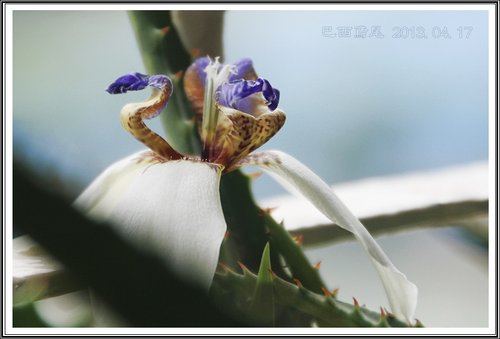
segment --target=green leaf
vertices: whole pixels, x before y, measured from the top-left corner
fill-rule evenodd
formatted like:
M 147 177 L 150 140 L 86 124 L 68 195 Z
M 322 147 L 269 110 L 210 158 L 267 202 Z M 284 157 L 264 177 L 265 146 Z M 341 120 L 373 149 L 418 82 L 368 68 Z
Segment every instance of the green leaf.
M 17 305 L 13 307 L 13 327 L 50 327 L 39 315 L 33 303 L 26 303 Z
M 284 280 L 279 277 L 273 277 L 272 283 L 274 295 L 275 307 L 287 308 L 308 315 L 312 321 L 321 326 L 336 327 L 377 327 L 381 326 L 402 327 L 408 327 L 407 323 L 391 315 L 384 315 L 385 318 L 383 324 L 381 315 L 366 308 L 343 302 L 331 297 L 326 297 L 312 292 L 303 287 L 299 287 Z M 217 291 L 216 299 L 220 296 L 225 296 L 225 301 L 233 300 L 236 295 L 237 300 L 243 301 L 250 298 L 253 294 L 257 285 L 258 277 L 254 274 L 247 270 L 243 270 L 243 274 L 239 274 L 226 267 L 223 272 L 217 272 L 214 281 L 213 290 Z M 244 303 L 231 304 L 231 314 L 235 316 L 239 314 L 242 318 L 245 314 Z M 291 323 L 287 326 L 295 325 Z
M 290 234 L 282 225 L 278 224 L 268 214 L 264 221 L 268 230 L 269 228 L 272 243 L 283 257 L 294 278 L 299 280 L 305 288 L 320 294 L 322 293 L 322 289 L 325 285 L 322 280 L 317 269 L 312 266 L 301 248 L 294 240 Z
M 238 262 L 242 263 L 255 273 L 259 268 L 263 249 L 269 240 L 265 225 L 264 216 L 260 211 L 255 202 L 252 196 L 250 188 L 250 179 L 239 171 L 235 171 L 222 176 L 220 188 L 221 198 L 225 218 L 228 228 L 229 235 L 224 245 L 222 261 L 226 264 L 234 269 L 238 268 Z M 279 275 L 282 273 L 277 254 L 273 251 L 271 254 L 271 262 L 275 272 Z
M 271 270 L 270 249 L 269 243 L 268 242 L 264 248 L 262 256 L 261 263 L 257 277 L 257 281 L 250 308 L 250 314 L 257 324 L 261 324 L 263 326 L 274 326 L 274 303 L 273 280 L 273 274 Z

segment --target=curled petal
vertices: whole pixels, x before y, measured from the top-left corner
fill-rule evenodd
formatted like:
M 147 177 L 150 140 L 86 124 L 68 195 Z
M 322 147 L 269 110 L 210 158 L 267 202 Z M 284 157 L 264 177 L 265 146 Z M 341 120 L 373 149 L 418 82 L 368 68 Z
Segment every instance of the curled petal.
M 279 91 L 273 88 L 269 82 L 261 77 L 256 80 L 240 80 L 222 84 L 217 91 L 218 102 L 221 106 L 230 107 L 249 114 L 252 114 L 255 109 L 255 105 L 249 104 L 250 102 L 244 99 L 255 94 L 262 93 L 265 100 L 265 104 L 270 108 L 268 109 L 272 111 L 277 108 L 279 101 Z M 254 100 L 250 103 L 257 103 L 259 102 Z
M 266 100 L 266 103 L 271 111 L 275 110 L 279 104 L 280 94 L 279 90 L 272 87 L 270 83 L 266 80 L 264 80 L 263 88 L 262 91 L 263 95 Z
M 154 75 L 150 76 L 148 81 L 148 85 L 156 88 L 161 90 L 167 87 L 171 89 L 173 88 L 172 82 L 171 82 L 170 78 L 165 75 L 161 74 L 157 74 L 159 75 Z
M 242 160 L 239 165 L 249 164 L 258 165 L 277 177 L 279 182 L 285 181 L 285 186 L 290 185 L 308 199 L 315 207 L 336 224 L 354 234 L 372 260 L 380 276 L 393 312 L 397 315 L 402 316 L 409 321 L 413 319 L 413 315 L 416 307 L 418 291 L 416 286 L 407 279 L 405 275 L 396 268 L 370 234 L 357 218 L 348 209 L 325 182 L 304 165 L 292 157 L 282 152 L 276 151 L 269 151 L 264 153 L 253 154 Z
M 222 167 L 217 165 L 188 160 L 177 160 L 167 161 L 161 160 L 151 152 L 140 152 L 122 160 L 111 166 L 96 179 L 75 201 L 75 206 L 88 215 L 96 219 L 110 222 L 124 237 L 138 246 L 161 257 L 169 268 L 182 277 L 208 290 L 217 266 L 220 246 L 226 230 L 226 226 L 220 202 L 219 184 Z
M 148 86 L 149 76 L 136 72 L 137 73 L 127 74 L 120 77 L 107 87 L 106 91 L 111 94 L 118 94 L 125 93 L 128 91 L 135 91 L 143 89 Z
M 128 91 L 136 91 L 141 90 L 148 86 L 151 86 L 161 90 L 167 86 L 172 89 L 172 84 L 171 79 L 164 75 L 154 75 L 150 76 L 136 72 L 137 73 L 127 74 L 120 77 L 107 87 L 106 91 L 111 94 L 120 94 L 125 93 Z
M 250 80 L 256 80 L 257 76 L 255 71 L 253 67 L 253 63 L 251 59 L 249 58 L 243 58 L 234 63 L 235 69 L 234 68 L 234 73 L 229 76 L 229 82 L 234 81 L 241 79 Z

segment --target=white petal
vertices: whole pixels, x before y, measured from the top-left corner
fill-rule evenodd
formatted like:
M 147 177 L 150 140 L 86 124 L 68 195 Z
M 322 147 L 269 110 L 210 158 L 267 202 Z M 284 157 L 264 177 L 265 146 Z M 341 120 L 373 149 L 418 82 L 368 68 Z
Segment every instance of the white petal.
M 285 188 L 290 185 L 308 199 L 328 218 L 341 227 L 353 233 L 371 258 L 382 280 L 393 313 L 405 317 L 408 321 L 412 320 L 417 301 L 417 287 L 412 283 L 394 266 L 380 247 L 362 224 L 348 209 L 326 183 L 322 181 L 319 177 L 299 161 L 283 152 L 275 151 L 259 153 L 248 156 L 244 163 L 257 165 L 269 171 L 281 183 L 285 180 Z
M 184 278 L 209 289 L 218 262 L 219 249 L 225 233 L 226 227 L 219 196 L 219 183 L 222 169 L 216 165 L 188 160 L 181 160 L 162 162 L 155 161 L 150 152 L 142 152 L 124 159 L 112 165 L 93 182 L 75 201 L 75 205 L 94 218 L 112 223 L 122 235 L 142 248 L 161 256 L 169 267 Z
M 142 151 L 133 154 L 113 164 L 106 169 L 81 193 L 74 203 L 75 206 L 84 211 L 87 216 L 94 217 L 100 220 L 106 219 L 110 215 L 113 208 L 117 202 L 117 197 L 120 197 L 129 187 L 136 175 L 143 170 L 147 165 L 147 161 L 138 162 L 145 156 L 147 156 L 147 152 Z

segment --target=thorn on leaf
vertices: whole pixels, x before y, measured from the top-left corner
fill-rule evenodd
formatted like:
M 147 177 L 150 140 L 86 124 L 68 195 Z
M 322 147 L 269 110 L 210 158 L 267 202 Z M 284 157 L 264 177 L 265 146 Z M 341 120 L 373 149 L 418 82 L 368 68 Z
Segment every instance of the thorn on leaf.
M 229 271 L 230 269 L 230 267 L 221 261 L 218 263 L 221 268 L 225 271 Z
M 163 36 L 165 36 L 170 30 L 171 29 L 170 26 L 166 26 L 160 29 L 160 34 Z
M 318 270 L 319 270 L 321 265 L 321 261 L 317 262 L 314 266 L 315 269 Z
M 262 208 L 262 211 L 267 214 L 270 214 L 279 207 L 265 207 L 267 208 Z
M 357 309 L 361 308 L 360 307 L 359 303 L 355 297 L 353 297 L 354 308 L 355 307 Z
M 237 263 L 243 271 L 249 271 L 249 270 L 242 262 L 238 261 L 237 262 Z
M 380 317 L 379 324 L 377 324 L 381 327 L 388 327 L 390 326 L 387 319 L 386 313 L 382 307 L 380 307 Z
M 278 277 L 274 271 L 273 272 L 271 268 L 269 268 L 267 269 L 270 274 L 271 272 L 271 274 L 274 280 L 275 279 Z
M 330 291 L 324 287 L 321 287 L 321 289 L 323 292 L 325 297 L 331 297 L 332 295 Z
M 303 286 L 300 280 L 295 278 L 293 278 L 293 280 L 298 287 L 300 288 L 304 287 Z
M 395 316 L 385 308 L 384 309 L 387 315 L 387 317 L 391 318 L 395 318 Z
M 293 236 L 293 239 L 298 246 L 302 246 L 303 244 L 304 239 L 303 235 L 295 235 L 297 236 Z

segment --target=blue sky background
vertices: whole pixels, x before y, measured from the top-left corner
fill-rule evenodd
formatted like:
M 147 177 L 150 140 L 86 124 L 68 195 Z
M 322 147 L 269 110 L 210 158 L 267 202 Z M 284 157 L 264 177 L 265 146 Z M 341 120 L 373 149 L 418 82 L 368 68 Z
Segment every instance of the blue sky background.
M 279 147 L 296 156 L 310 166 L 329 182 L 350 180 L 366 176 L 396 173 L 487 159 L 488 122 L 487 107 L 487 18 L 485 12 L 360 12 L 273 12 L 235 13 L 227 18 L 226 50 L 228 61 L 242 56 L 251 55 L 260 74 L 269 78 L 282 92 L 282 106 L 287 113 L 287 124 L 268 147 Z M 359 25 L 380 26 L 385 38 L 327 38 L 322 35 L 322 27 L 353 27 Z M 427 39 L 398 39 L 392 37 L 397 26 L 416 27 L 421 26 L 426 30 Z M 457 39 L 459 26 L 472 26 L 473 30 L 468 39 Z M 447 27 L 452 39 L 432 38 L 433 27 L 437 33 Z M 233 34 L 230 27 L 245 27 Z

